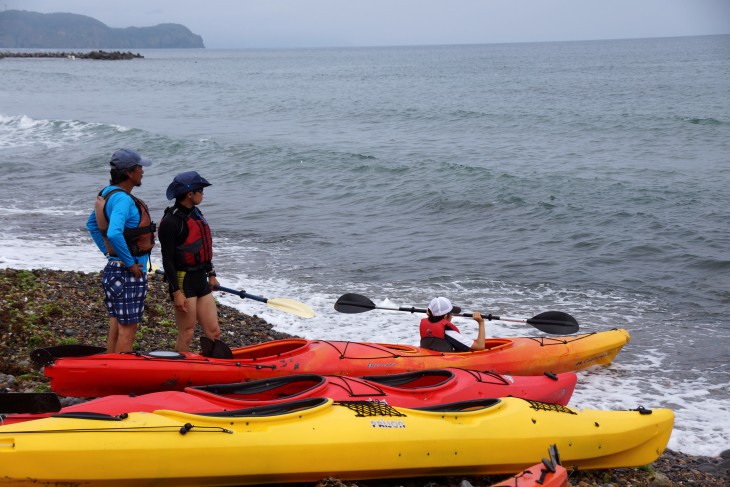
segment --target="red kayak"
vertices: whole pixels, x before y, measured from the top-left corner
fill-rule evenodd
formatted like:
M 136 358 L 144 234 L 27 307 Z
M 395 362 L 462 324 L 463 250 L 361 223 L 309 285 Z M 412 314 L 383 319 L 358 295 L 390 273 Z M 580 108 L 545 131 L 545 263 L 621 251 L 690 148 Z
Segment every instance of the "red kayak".
M 575 373 L 547 374 L 540 376 L 505 376 L 493 373 L 451 368 L 430 370 L 385 376 L 356 377 L 301 374 L 241 383 L 189 387 L 183 391 L 168 391 L 145 394 L 139 396 L 117 395 L 103 397 L 60 409 L 60 413 L 100 413 L 114 416 L 129 412 L 150 412 L 163 409 L 194 413 L 228 411 L 256 406 L 277 404 L 302 399 L 320 397 L 331 398 L 336 401 L 367 400 L 380 401 L 392 406 L 412 408 L 476 399 L 512 396 L 544 402 L 566 405 L 574 390 L 577 378 Z M 50 416 L 59 410 L 55 409 L 35 414 L 6 414 L 3 421 L 7 424 Z M 31 401 L 34 395 L 8 394 L 0 396 L 0 413 L 5 398 L 15 403 L 16 411 L 20 400 Z
M 94 397 L 115 394 L 140 394 L 165 390 L 181 390 L 190 386 L 241 382 L 302 373 L 325 375 L 366 376 L 395 374 L 422 370 L 454 367 L 513 375 L 540 375 L 545 372 L 560 373 L 573 371 L 596 365 L 609 364 L 631 337 L 625 329 L 613 330 L 581 335 L 549 337 L 493 338 L 487 340 L 487 350 L 461 353 L 442 353 L 411 345 L 296 339 L 277 340 L 232 350 L 232 358 L 214 358 L 191 353 L 162 352 L 109 354 L 45 359 L 44 373 L 49 378 L 52 390 L 64 396 Z M 44 348 L 33 352 L 37 360 Z

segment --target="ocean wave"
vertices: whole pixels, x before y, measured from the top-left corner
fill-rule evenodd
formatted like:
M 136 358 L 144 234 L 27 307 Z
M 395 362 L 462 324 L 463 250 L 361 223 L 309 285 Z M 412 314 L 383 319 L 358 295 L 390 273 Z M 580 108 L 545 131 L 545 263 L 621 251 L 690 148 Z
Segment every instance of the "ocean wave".
M 60 206 L 42 206 L 44 202 L 38 201 L 39 206 L 36 208 L 28 208 L 8 207 L 0 208 L 0 212 L 7 216 L 14 218 L 18 218 L 38 216 L 88 216 L 90 210 L 85 210 L 77 208 L 64 207 Z
M 686 117 L 682 117 L 682 121 L 693 124 L 700 125 L 726 125 L 730 122 L 719 120 L 715 118 L 708 118 Z
M 40 145 L 46 148 L 57 148 L 74 145 L 85 139 L 96 137 L 104 137 L 112 133 L 121 133 L 130 131 L 130 128 L 119 125 L 110 124 L 92 123 L 74 120 L 59 120 L 35 119 L 25 115 L 11 116 L 0 114 L 0 147 L 8 149 L 13 148 L 35 147 Z

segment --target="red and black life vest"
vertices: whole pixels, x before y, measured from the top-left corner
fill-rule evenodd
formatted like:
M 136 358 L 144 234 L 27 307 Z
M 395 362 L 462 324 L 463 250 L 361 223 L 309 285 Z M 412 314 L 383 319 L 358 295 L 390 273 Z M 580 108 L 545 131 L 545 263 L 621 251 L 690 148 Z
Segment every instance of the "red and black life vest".
M 182 234 L 184 229 L 187 228 L 188 234 L 183 242 L 176 246 L 175 259 L 175 264 L 177 269 L 187 271 L 191 271 L 209 268 L 213 256 L 212 245 L 212 237 L 209 225 L 202 214 L 197 207 L 194 207 L 191 212 L 187 214 L 176 207 L 172 207 L 165 210 L 164 218 L 171 214 L 176 216 L 182 220 L 182 224 L 179 234 Z
M 140 199 L 120 188 L 115 188 L 102 196 L 103 190 L 99 192 L 95 206 L 95 213 L 97 225 L 103 238 L 107 250 L 107 254 L 111 256 L 117 256 L 107 237 L 107 232 L 109 224 L 109 219 L 106 213 L 106 206 L 111 195 L 117 192 L 123 192 L 132 198 L 140 214 L 140 220 L 136 228 L 124 228 L 123 235 L 131 256 L 142 256 L 150 253 L 155 244 L 155 237 L 156 225 L 151 219 L 147 205 Z
M 432 350 L 443 352 L 453 352 L 457 350 L 445 339 L 445 333 L 447 329 L 455 331 L 460 333 L 459 329 L 445 318 L 435 323 L 424 317 L 420 322 L 420 335 L 421 337 L 420 346 Z

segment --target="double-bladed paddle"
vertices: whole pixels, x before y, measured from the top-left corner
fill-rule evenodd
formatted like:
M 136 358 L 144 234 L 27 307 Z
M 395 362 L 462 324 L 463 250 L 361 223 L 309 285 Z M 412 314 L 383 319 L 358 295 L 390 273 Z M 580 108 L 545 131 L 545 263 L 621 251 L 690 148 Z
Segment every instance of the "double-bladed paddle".
M 488 320 L 526 323 L 547 334 L 565 335 L 574 333 L 579 330 L 579 324 L 571 315 L 558 311 L 547 311 L 530 318 L 501 317 L 490 314 L 481 316 Z M 426 313 L 426 309 L 422 308 L 408 307 L 393 308 L 376 306 L 369 298 L 355 293 L 348 293 L 343 295 L 336 301 L 334 308 L 339 312 L 351 314 L 366 312 L 375 309 L 394 311 L 401 311 L 413 313 Z M 457 316 L 472 317 L 472 313 L 459 313 Z
M 311 318 L 315 316 L 314 310 L 305 304 L 289 298 L 268 298 L 251 294 L 241 290 L 236 290 L 221 286 L 213 286 L 214 290 L 225 292 L 237 295 L 243 299 L 247 298 L 267 304 L 271 308 L 299 316 L 303 318 Z M 165 276 L 164 270 L 156 269 L 155 274 Z
M 7 393 L 0 393 L 0 414 L 17 414 L 21 413 L 28 414 L 33 414 L 55 412 L 60 411 L 62 406 L 58 397 L 55 393 L 50 392 L 38 393 L 19 393 L 9 392 Z
M 45 366 L 54 362 L 56 358 L 69 357 L 79 357 L 92 355 L 96 354 L 105 353 L 106 349 L 102 347 L 90 345 L 76 344 L 66 344 L 34 349 L 30 354 L 31 359 L 37 364 L 41 366 Z

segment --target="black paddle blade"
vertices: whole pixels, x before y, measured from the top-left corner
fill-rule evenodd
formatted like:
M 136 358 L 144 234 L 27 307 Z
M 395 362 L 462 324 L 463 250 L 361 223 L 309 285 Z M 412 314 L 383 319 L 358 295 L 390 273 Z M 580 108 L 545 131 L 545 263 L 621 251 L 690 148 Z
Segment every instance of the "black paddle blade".
M 56 358 L 67 357 L 75 357 L 86 356 L 99 353 L 103 353 L 107 350 L 102 347 L 87 345 L 70 344 L 68 345 L 61 345 L 35 349 L 30 354 L 31 359 L 37 364 L 41 366 L 50 365 Z
M 334 306 L 335 310 L 339 312 L 351 314 L 360 313 L 372 310 L 376 308 L 375 304 L 367 297 L 353 293 L 348 293 L 341 296 L 336 302 Z
M 0 393 L 0 413 L 7 414 L 15 414 L 20 413 L 31 414 L 56 412 L 61 410 L 61 405 L 57 395 L 51 392 L 45 393 L 15 393 L 10 392 L 6 393 Z
M 527 323 L 546 333 L 559 335 L 576 333 L 579 329 L 579 324 L 572 316 L 566 313 L 558 311 L 548 311 L 539 314 L 532 318 L 526 320 Z

